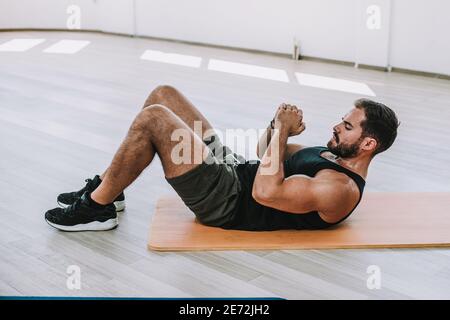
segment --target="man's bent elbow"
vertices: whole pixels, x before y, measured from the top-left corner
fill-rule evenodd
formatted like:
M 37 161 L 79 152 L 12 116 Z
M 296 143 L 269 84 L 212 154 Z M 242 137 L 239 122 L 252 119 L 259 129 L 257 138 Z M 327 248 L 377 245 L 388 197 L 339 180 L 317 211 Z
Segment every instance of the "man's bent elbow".
M 259 187 L 255 187 L 255 184 L 252 189 L 252 196 L 256 202 L 263 204 L 269 203 L 275 200 L 275 193 L 269 188 Z

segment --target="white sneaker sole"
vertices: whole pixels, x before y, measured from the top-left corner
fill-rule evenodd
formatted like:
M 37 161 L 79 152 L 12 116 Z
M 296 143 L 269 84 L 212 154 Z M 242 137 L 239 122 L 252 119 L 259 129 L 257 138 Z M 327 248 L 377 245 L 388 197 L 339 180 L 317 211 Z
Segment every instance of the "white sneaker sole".
M 125 207 L 125 200 L 121 200 L 123 201 L 115 201 L 114 203 L 116 210 L 116 212 L 119 212 L 124 211 Z M 69 205 L 62 203 L 58 201 L 57 200 L 58 205 L 63 208 L 65 208 L 69 206 Z
M 105 222 L 95 221 L 85 224 L 80 224 L 72 226 L 68 226 L 56 224 L 51 222 L 46 219 L 45 219 L 48 224 L 53 227 L 60 230 L 65 231 L 105 231 L 113 229 L 118 226 L 118 218 L 114 218 L 106 221 Z

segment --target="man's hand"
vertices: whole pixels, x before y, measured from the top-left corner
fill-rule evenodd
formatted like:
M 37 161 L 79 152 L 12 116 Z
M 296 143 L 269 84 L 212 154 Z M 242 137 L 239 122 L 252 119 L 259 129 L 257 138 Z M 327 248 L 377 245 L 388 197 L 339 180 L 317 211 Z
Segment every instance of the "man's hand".
M 280 129 L 282 128 L 288 131 L 289 136 L 293 136 L 298 135 L 304 131 L 306 127 L 303 121 L 303 113 L 301 109 L 299 109 L 294 105 L 287 104 L 283 103 L 279 107 L 276 113 L 275 118 L 275 128 Z

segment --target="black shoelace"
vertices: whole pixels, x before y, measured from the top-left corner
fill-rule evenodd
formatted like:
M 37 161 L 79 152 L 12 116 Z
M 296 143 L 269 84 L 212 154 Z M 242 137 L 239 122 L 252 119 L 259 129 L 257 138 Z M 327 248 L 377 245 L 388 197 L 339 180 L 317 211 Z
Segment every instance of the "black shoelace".
M 76 210 L 80 207 L 82 200 L 83 199 L 79 198 L 72 204 L 66 207 L 63 211 L 64 214 L 71 217 L 75 216 L 75 214 Z
M 94 179 L 85 179 L 86 185 L 78 192 L 81 196 L 85 191 L 89 190 L 93 190 L 94 189 L 93 180 Z

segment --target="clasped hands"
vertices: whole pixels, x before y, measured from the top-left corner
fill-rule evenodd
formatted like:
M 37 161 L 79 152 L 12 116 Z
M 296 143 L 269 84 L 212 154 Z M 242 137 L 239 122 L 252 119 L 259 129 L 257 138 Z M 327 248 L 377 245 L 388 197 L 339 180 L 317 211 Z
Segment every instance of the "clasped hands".
M 300 134 L 306 129 L 305 124 L 303 121 L 303 113 L 301 109 L 294 105 L 283 103 L 278 107 L 275 116 L 273 120 L 275 129 L 283 130 L 287 130 L 289 136 L 295 136 Z

